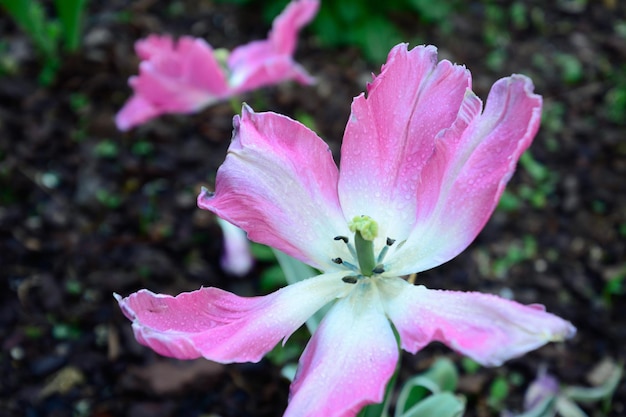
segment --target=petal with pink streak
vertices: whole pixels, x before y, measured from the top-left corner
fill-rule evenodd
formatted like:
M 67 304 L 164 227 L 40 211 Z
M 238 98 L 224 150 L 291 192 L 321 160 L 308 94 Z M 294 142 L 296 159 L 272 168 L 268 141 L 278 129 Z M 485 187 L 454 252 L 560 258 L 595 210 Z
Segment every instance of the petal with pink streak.
M 128 100 L 115 116 L 115 123 L 117 128 L 122 131 L 126 131 L 136 126 L 144 123 L 164 113 L 160 109 L 153 106 L 151 102 L 139 95 L 134 95 Z
M 289 417 L 322 416 L 329 417 L 346 417 L 355 416 L 365 405 L 381 402 L 384 396 L 386 384 L 394 372 L 399 354 L 394 334 L 381 306 L 379 293 L 374 283 L 368 280 L 362 280 L 349 296 L 336 302 L 324 319 L 306 348 L 301 358 L 296 376 L 290 390 L 289 404 L 284 416 Z
M 378 222 L 382 237 L 388 237 L 401 241 L 406 239 L 414 223 L 418 197 L 417 190 L 421 171 L 434 150 L 436 135 L 453 124 L 466 91 L 470 85 L 470 74 L 465 68 L 446 61 L 437 62 L 436 48 L 432 46 L 421 46 L 408 51 L 405 43 L 393 48 L 381 72 L 368 87 L 367 97 L 360 95 L 354 99 L 350 118 L 345 131 L 342 149 L 339 189 L 340 201 L 348 220 L 358 215 L 368 215 Z
M 333 239 L 337 235 L 349 236 L 349 231 L 339 207 L 336 188 L 338 173 L 329 148 L 316 134 L 303 125 L 284 116 L 273 113 L 255 113 L 245 105 L 241 117 L 234 117 L 234 136 L 224 163 L 218 170 L 214 196 L 204 192 L 198 197 L 198 207 L 209 210 L 246 231 L 250 239 L 278 249 L 310 265 L 326 271 L 338 270 L 338 266 L 330 260 L 335 257 L 347 256 L 346 245 Z
M 531 142 L 539 127 L 542 102 L 541 97 L 533 93 L 533 84 L 526 76 L 515 75 L 496 81 L 490 92 L 484 112 L 480 114 L 481 102 L 473 93 L 468 92 L 455 124 L 438 138 L 435 152 L 423 170 L 418 189 L 419 197 L 416 224 L 409 239 L 394 256 L 394 264 L 389 267 L 398 275 L 429 269 L 449 260 L 466 248 L 483 228 L 496 206 L 506 184 L 514 172 L 518 159 Z
M 241 362 L 257 362 L 281 340 L 285 340 L 313 314 L 330 301 L 345 294 L 352 287 L 341 280 L 345 273 L 323 275 L 298 282 L 266 296 L 258 297 L 241 297 L 216 288 L 206 288 L 182 294 L 175 297 L 141 290 L 125 298 L 115 295 L 123 312 L 133 323 L 134 334 L 138 342 L 151 348 L 160 354 L 181 359 L 205 358 L 222 363 Z
M 571 323 L 545 311 L 542 305 L 524 305 L 492 295 L 473 292 L 431 290 L 421 286 L 414 286 L 398 278 L 387 280 L 381 291 L 385 311 L 400 335 L 402 348 L 412 353 L 416 352 L 432 341 L 438 341 L 484 365 L 497 366 L 509 359 L 520 356 L 549 342 L 562 341 L 572 337 L 576 331 Z

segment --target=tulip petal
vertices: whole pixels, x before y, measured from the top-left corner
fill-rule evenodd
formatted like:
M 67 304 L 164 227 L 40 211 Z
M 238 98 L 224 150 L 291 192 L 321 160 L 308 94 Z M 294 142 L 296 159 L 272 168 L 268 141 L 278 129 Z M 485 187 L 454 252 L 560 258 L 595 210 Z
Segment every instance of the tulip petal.
M 125 130 L 165 113 L 187 113 L 194 112 L 225 97 L 230 91 L 223 72 L 214 56 L 212 48 L 204 40 L 184 36 L 175 44 L 170 37 L 153 35 L 136 43 L 137 54 L 142 58 L 139 75 L 131 78 L 129 82 L 134 91 L 133 95 L 116 117 L 116 124 L 120 130 Z
M 288 4 L 286 8 L 281 13 L 274 21 L 268 37 L 274 46 L 274 48 L 282 54 L 291 55 L 294 53 L 296 45 L 298 33 L 303 27 L 313 20 L 319 8 L 319 0 L 295 0 Z
M 349 232 L 339 206 L 336 188 L 338 172 L 329 148 L 317 135 L 303 125 L 284 116 L 273 113 L 255 113 L 245 105 L 241 116 L 234 117 L 234 136 L 225 161 L 217 172 L 215 196 L 204 191 L 198 198 L 198 207 L 209 210 L 246 231 L 251 240 L 271 246 L 310 265 L 328 272 L 340 268 L 330 260 L 338 256 L 347 256 L 345 244 L 332 240 L 339 235 L 348 236 Z
M 336 302 L 324 319 L 306 348 L 300 360 L 298 371 L 291 387 L 289 404 L 284 416 L 289 417 L 311 416 L 344 417 L 354 416 L 367 404 L 381 402 L 384 396 L 386 384 L 394 372 L 398 357 L 398 347 L 389 322 L 383 313 L 378 291 L 372 282 L 365 281 L 358 284 L 347 297 Z
M 305 85 L 314 83 L 315 79 L 303 68 L 298 64 L 293 61 L 292 57 L 273 54 L 267 54 L 269 55 L 259 56 L 256 61 L 249 60 L 231 68 L 231 76 L 229 81 L 233 90 L 233 94 L 237 94 L 256 89 L 261 87 L 280 83 L 284 81 L 293 80 Z
M 249 273 L 255 263 L 250 248 L 250 243 L 246 236 L 245 232 L 241 229 L 222 219 L 217 217 L 217 222 L 222 231 L 223 237 L 223 253 L 220 260 L 220 264 L 223 270 L 229 273 L 240 277 Z
M 275 18 L 272 28 L 266 40 L 254 41 L 236 48 L 230 54 L 228 60 L 228 66 L 231 72 L 229 82 L 235 93 L 239 93 L 252 90 L 264 86 L 274 84 L 289 80 L 294 80 L 303 84 L 311 84 L 315 81 L 304 69 L 293 60 L 293 56 L 299 30 L 313 19 L 319 7 L 319 0 L 295 0 L 288 4 L 281 14 Z
M 396 263 L 389 267 L 398 275 L 421 271 L 434 267 L 451 259 L 467 247 L 482 229 L 494 210 L 506 184 L 514 172 L 518 159 L 531 142 L 539 127 L 542 101 L 540 96 L 533 93 L 533 83 L 526 77 L 519 74 L 496 81 L 490 92 L 484 112 L 480 114 L 481 102 L 473 93 L 468 92 L 455 124 L 439 136 L 435 153 L 423 169 L 418 190 L 420 197 L 417 214 L 417 222 L 411 233 L 411 237 L 394 256 Z
M 386 313 L 395 326 L 400 335 L 402 348 L 414 354 L 432 341 L 438 341 L 486 366 L 497 366 L 509 359 L 519 356 L 553 341 L 562 341 L 572 337 L 576 331 L 572 324 L 552 314 L 545 312 L 543 305 L 524 305 L 489 294 L 428 289 L 423 286 L 414 286 L 398 278 L 388 280 L 381 288 L 382 297 Z
M 421 170 L 434 151 L 436 135 L 453 124 L 466 91 L 470 86 L 470 74 L 465 68 L 446 61 L 437 62 L 436 48 L 432 46 L 421 46 L 408 51 L 406 44 L 401 44 L 393 48 L 381 72 L 368 87 L 367 97 L 360 95 L 354 99 L 350 118 L 346 128 L 342 147 L 339 189 L 340 200 L 347 219 L 360 215 L 368 215 L 378 222 L 383 238 L 388 237 L 401 241 L 406 239 L 416 219 L 417 191 Z
M 175 50 L 175 43 L 171 36 L 152 34 L 135 42 L 135 51 L 141 60 L 149 60 L 153 57 L 161 55 L 165 52 Z
M 153 106 L 151 102 L 139 95 L 135 95 L 130 98 L 118 112 L 115 117 L 115 123 L 117 128 L 122 131 L 126 131 L 135 126 L 139 125 L 163 114 L 161 110 Z
M 241 362 L 257 362 L 282 339 L 285 340 L 313 314 L 327 303 L 349 290 L 352 284 L 346 284 L 341 279 L 344 273 L 322 275 L 292 284 L 266 296 L 258 297 L 243 297 L 212 287 L 181 294 L 175 297 L 141 290 L 125 298 L 115 295 L 123 312 L 133 323 L 134 334 L 138 342 L 151 348 L 160 354 L 181 359 L 205 358 L 222 363 Z

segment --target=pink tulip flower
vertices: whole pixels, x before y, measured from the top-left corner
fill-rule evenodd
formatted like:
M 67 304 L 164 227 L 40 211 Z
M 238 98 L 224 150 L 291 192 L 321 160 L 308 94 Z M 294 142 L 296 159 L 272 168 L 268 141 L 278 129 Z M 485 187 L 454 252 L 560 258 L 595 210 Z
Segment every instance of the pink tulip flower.
M 135 92 L 115 117 L 117 128 L 124 131 L 166 113 L 192 113 L 223 100 L 247 91 L 293 79 L 303 84 L 311 84 L 314 80 L 293 58 L 299 30 L 313 19 L 319 7 L 319 0 L 293 0 L 275 20 L 267 40 L 257 41 L 235 48 L 226 60 L 222 60 L 206 41 L 186 36 L 175 42 L 168 36 L 152 35 L 136 43 L 135 48 L 140 60 L 139 75 L 129 78 L 129 84 Z
M 241 116 L 234 117 L 234 135 L 226 160 L 217 173 L 215 194 L 204 191 L 198 197 L 199 206 L 244 229 L 250 239 L 278 249 L 324 272 L 264 296 L 245 298 L 216 288 L 205 288 L 173 297 L 142 290 L 124 298 L 116 296 L 123 312 L 132 321 L 136 340 L 161 354 L 183 359 L 202 357 L 222 363 L 258 361 L 279 342 L 284 341 L 313 314 L 328 303 L 332 305 L 304 351 L 291 390 L 286 416 L 354 416 L 365 405 L 382 401 L 386 385 L 394 371 L 399 354 L 391 322 L 399 334 L 401 348 L 414 354 L 432 341 L 438 341 L 484 365 L 494 366 L 552 341 L 562 341 L 576 333 L 572 324 L 545 311 L 542 305 L 524 305 L 489 294 L 436 290 L 409 283 L 403 276 L 432 268 L 454 258 L 473 241 L 492 213 L 523 151 L 529 146 L 539 126 L 542 102 L 528 77 L 516 74 L 495 82 L 484 109 L 481 100 L 472 92 L 470 73 L 465 67 L 437 60 L 436 48 L 429 46 L 408 50 L 404 43 L 391 50 L 387 62 L 364 94 L 354 98 L 341 149 L 341 169 L 337 169 L 328 146 L 312 131 L 296 121 L 274 113 L 255 113 L 245 105 Z

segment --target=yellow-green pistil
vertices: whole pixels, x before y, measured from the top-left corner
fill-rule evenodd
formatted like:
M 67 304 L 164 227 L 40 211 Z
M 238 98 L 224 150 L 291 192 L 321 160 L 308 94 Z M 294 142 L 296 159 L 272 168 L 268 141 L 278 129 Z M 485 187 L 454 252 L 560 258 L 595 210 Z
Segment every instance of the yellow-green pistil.
M 352 221 L 348 224 L 350 231 L 355 232 L 355 248 L 360 270 L 363 275 L 368 277 L 373 275 L 374 270 L 376 267 L 376 261 L 373 248 L 373 240 L 377 237 L 378 231 L 378 225 L 371 217 L 363 215 L 354 217 Z

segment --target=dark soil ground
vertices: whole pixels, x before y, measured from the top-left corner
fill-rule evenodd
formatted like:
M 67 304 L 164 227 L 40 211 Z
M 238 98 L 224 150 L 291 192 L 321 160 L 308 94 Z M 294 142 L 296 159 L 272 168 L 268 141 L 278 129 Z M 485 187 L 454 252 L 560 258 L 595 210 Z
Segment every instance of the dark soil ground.
M 0 416 L 224 416 L 279 416 L 286 405 L 289 382 L 281 377 L 280 367 L 266 359 L 259 363 L 223 366 L 203 360 L 184 362 L 163 358 L 135 342 L 129 322 L 121 315 L 111 293 L 127 294 L 141 288 L 173 294 L 212 285 L 246 295 L 259 294 L 259 276 L 272 265 L 262 262 L 243 280 L 220 271 L 221 233 L 210 214 L 195 208 L 195 197 L 202 185 L 211 187 L 215 171 L 223 160 L 231 135 L 232 108 L 228 103 L 216 105 L 194 116 L 167 116 L 127 133 L 116 132 L 112 117 L 130 94 L 126 78 L 138 71 L 133 42 L 152 32 L 205 37 L 213 46 L 229 48 L 265 36 L 269 24 L 258 21 L 259 9 L 215 4 L 209 0 L 169 2 L 116 0 L 91 4 L 85 27 L 84 46 L 80 53 L 66 56 L 55 83 L 46 88 L 37 83 L 39 64 L 27 38 L 1 13 L 0 32 L 16 71 L 0 78 Z M 496 416 L 502 407 L 519 411 L 524 390 L 543 363 L 564 384 L 590 385 L 598 364 L 626 361 L 626 298 L 622 284 L 626 271 L 626 133 L 618 87 L 626 89 L 625 3 L 617 1 L 538 1 L 525 2 L 525 21 L 510 18 L 511 3 L 468 2 L 442 26 L 421 24 L 404 15 L 396 17 L 410 40 L 436 44 L 442 57 L 464 64 L 473 72 L 475 91 L 484 98 L 494 80 L 518 71 L 532 77 L 545 102 L 543 126 L 530 150 L 538 165 L 520 167 L 510 184 L 506 207 L 499 209 L 475 243 L 456 259 L 417 278 L 430 287 L 491 292 L 512 297 L 523 303 L 539 303 L 578 326 L 578 336 L 563 344 L 552 344 L 498 368 L 462 374 L 460 390 L 468 398 L 468 416 Z M 285 84 L 242 97 L 257 110 L 272 110 L 294 117 L 311 116 L 321 137 L 326 138 L 337 156 L 352 97 L 358 94 L 382 62 L 366 63 L 356 49 L 323 49 L 309 31 L 298 45 L 297 59 L 320 81 L 313 87 Z M 461 367 L 461 357 L 435 344 L 414 356 L 404 355 L 401 379 L 425 369 L 437 355 L 447 355 Z M 626 385 L 619 385 L 608 416 L 626 416 Z M 498 403 L 490 388 L 496 379 L 509 381 L 509 393 Z M 594 404 L 584 407 L 591 416 L 604 415 Z

